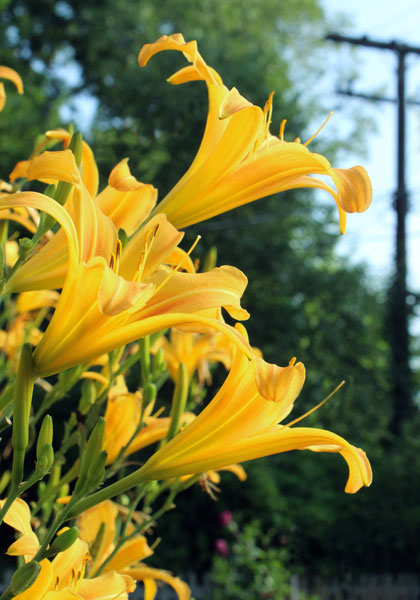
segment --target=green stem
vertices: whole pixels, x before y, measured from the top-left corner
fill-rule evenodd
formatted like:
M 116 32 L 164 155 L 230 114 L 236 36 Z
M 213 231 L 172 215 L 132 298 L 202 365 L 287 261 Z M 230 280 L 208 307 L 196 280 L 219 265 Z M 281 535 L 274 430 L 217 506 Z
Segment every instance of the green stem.
M 139 475 L 142 471 L 142 467 L 129 475 L 118 481 L 81 500 L 77 501 L 72 508 L 68 517 L 69 519 L 74 518 L 89 508 L 125 492 L 143 482 L 139 480 Z

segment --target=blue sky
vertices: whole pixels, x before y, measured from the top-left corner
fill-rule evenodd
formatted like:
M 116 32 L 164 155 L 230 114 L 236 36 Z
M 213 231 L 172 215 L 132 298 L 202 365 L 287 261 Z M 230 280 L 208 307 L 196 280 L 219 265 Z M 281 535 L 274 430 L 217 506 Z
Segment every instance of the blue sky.
M 372 274 L 380 280 L 389 276 L 393 258 L 394 228 L 393 194 L 396 186 L 396 106 L 384 102 L 366 107 L 366 101 L 343 97 L 343 101 L 357 103 L 375 117 L 378 131 L 368 134 L 369 157 L 362 159 L 355 148 L 353 159 L 348 165 L 358 163 L 363 164 L 371 176 L 374 192 L 373 204 L 366 214 L 350 216 L 348 223 L 348 232 L 340 242 L 341 251 L 354 257 L 356 261 L 365 260 L 369 264 Z M 354 0 L 350 3 L 342 0 L 321 0 L 328 14 L 345 13 L 354 24 L 345 32 L 358 38 L 363 35 L 385 41 L 396 40 L 420 47 L 420 0 L 401 0 L 397 3 L 393 0 Z M 417 258 L 420 254 L 420 107 L 412 106 L 407 109 L 407 185 L 410 193 L 411 207 L 408 219 L 408 249 L 409 283 L 415 289 L 420 289 L 420 265 Z M 361 77 L 353 89 L 368 94 L 380 91 L 391 98 L 396 96 L 396 81 L 395 72 L 397 61 L 393 53 L 367 48 L 359 48 L 354 59 Z M 406 82 L 408 95 L 420 101 L 420 56 L 410 55 L 407 62 Z M 334 89 L 326 91 L 332 95 L 331 101 L 333 105 Z M 333 119 L 340 119 L 340 114 L 336 113 Z

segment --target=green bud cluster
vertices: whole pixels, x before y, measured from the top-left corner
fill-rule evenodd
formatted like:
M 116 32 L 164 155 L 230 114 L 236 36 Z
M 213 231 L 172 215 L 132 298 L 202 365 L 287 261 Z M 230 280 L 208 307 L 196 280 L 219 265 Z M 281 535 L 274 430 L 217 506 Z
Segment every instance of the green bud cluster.
M 103 450 L 102 451 L 105 433 L 105 419 L 101 416 L 92 431 L 81 459 L 79 475 L 75 488 L 75 495 L 83 495 L 95 488 L 103 481 L 105 474 L 105 466 L 107 458 L 107 452 Z

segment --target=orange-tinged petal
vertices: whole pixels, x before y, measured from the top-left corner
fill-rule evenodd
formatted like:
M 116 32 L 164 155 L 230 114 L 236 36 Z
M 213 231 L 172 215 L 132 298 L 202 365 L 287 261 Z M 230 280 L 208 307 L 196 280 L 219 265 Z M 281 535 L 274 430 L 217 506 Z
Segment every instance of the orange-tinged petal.
M 187 312 L 192 313 L 210 308 L 223 306 L 234 319 L 247 319 L 250 315 L 240 306 L 240 299 L 247 284 L 247 279 L 243 273 L 234 267 L 222 266 L 207 272 L 194 274 L 174 272 L 169 274 L 164 270 L 157 271 L 149 278 L 150 282 L 155 284 L 157 288 L 151 299 L 139 313 L 144 318 L 164 313 Z
M 133 281 L 127 280 L 113 272 L 109 267 L 108 269 L 103 261 L 98 260 L 102 257 L 98 257 L 95 261 L 99 268 L 103 268 L 103 277 L 98 292 L 98 307 L 103 314 L 111 316 L 119 314 L 133 307 L 141 299 L 146 300 L 153 292 L 155 286 Z M 89 265 L 94 266 L 94 259 Z

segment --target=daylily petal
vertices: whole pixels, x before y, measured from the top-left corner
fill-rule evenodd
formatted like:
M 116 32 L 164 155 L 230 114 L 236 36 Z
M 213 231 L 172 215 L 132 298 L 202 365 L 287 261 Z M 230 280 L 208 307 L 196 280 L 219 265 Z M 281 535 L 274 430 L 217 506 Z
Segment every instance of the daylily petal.
M 7 554 L 13 556 L 25 556 L 25 561 L 27 561 L 34 557 L 39 550 L 40 546 L 38 539 L 35 533 L 33 532 L 27 535 L 24 535 L 17 540 L 8 547 Z
M 36 310 L 45 307 L 55 307 L 59 298 L 59 293 L 53 290 L 41 290 L 39 291 L 29 291 L 19 294 L 16 304 L 17 311 L 21 313 Z
M 108 464 L 112 463 L 117 457 L 120 451 L 130 440 L 135 431 L 140 419 L 141 412 L 142 400 L 138 395 L 127 393 L 108 400 L 105 415 L 106 428 L 105 431 L 105 439 L 103 449 L 108 452 L 107 461 Z
M 5 208 L 11 208 L 19 206 L 26 207 L 33 207 L 48 213 L 62 226 L 68 241 L 69 253 L 69 272 L 78 263 L 79 257 L 79 245 L 77 239 L 77 234 L 72 220 L 65 209 L 60 206 L 53 200 L 42 194 L 34 192 L 21 192 L 17 194 L 0 195 L 0 209 Z
M 19 74 L 14 70 L 8 67 L 4 66 L 0 66 L 0 79 L 6 79 L 12 81 L 15 85 L 19 94 L 23 94 L 23 83 L 21 78 Z
M 95 201 L 97 206 L 112 220 L 117 230 L 122 229 L 126 232 L 128 236 L 132 235 L 148 217 L 156 202 L 157 198 L 157 190 L 152 185 L 139 183 L 139 186 L 130 191 L 123 191 L 109 185 L 97 196 Z
M 236 351 L 232 367 L 227 378 L 217 394 L 195 420 L 152 456 L 137 473 L 136 482 L 154 479 L 167 479 L 222 468 L 232 464 L 276 453 L 297 449 L 312 449 L 317 451 L 340 452 L 348 463 L 350 474 L 346 490 L 353 493 L 363 485 L 370 485 L 371 473 L 367 458 L 345 440 L 333 433 L 317 429 L 288 427 L 277 425 L 290 411 L 294 401 L 303 384 L 305 373 L 302 363 L 294 364 L 294 360 L 284 369 L 266 363 L 257 357 L 250 361 L 240 351 Z
M 153 218 L 133 236 L 124 249 L 120 262 L 119 273 L 127 279 L 132 279 L 139 276 L 142 281 L 146 279 L 163 263 L 165 263 L 167 258 L 177 246 L 183 238 L 184 234 L 176 229 L 167 219 L 166 215 L 160 214 Z
M 143 580 L 144 588 L 144 600 L 154 600 L 155 597 L 157 592 L 157 585 L 154 579 L 145 579 Z
M 140 182 L 132 175 L 128 165 L 129 158 L 125 158 L 120 161 L 112 170 L 110 174 L 108 182 L 110 186 L 120 191 L 132 191 L 138 189 L 144 185 Z
M 128 594 L 134 591 L 136 587 L 135 580 L 128 575 L 121 574 L 115 572 L 106 573 L 92 579 L 82 579 L 77 586 L 77 592 L 83 600 L 128 600 Z
M 4 518 L 4 522 L 19 532 L 27 536 L 33 533 L 31 525 L 31 515 L 29 506 L 24 500 L 17 498 L 10 507 Z M 5 500 L 0 500 L 0 509 L 4 504 Z
M 111 547 L 115 537 L 116 531 L 116 521 L 118 514 L 118 510 L 117 506 L 114 502 L 107 500 L 82 513 L 78 518 L 78 526 L 80 533 L 80 538 L 85 541 L 91 546 L 95 540 L 102 523 L 106 524 L 103 546 L 107 548 Z
M 141 560 L 150 556 L 154 553 L 148 545 L 145 536 L 136 536 L 123 544 L 122 546 L 111 560 L 106 564 L 104 571 L 107 572 L 115 570 L 121 572 L 124 568 L 124 570 L 140 560 Z
M 140 312 L 143 318 L 150 317 L 163 313 L 178 312 L 195 312 L 212 307 L 221 306 L 225 308 L 234 319 L 249 319 L 249 313 L 240 306 L 240 299 L 247 284 L 247 279 L 243 273 L 234 267 L 223 266 L 204 273 L 179 273 L 171 272 L 169 278 L 167 272 L 160 270 L 155 273 L 148 279 L 158 287 L 149 302 Z
M 139 565 L 125 570 L 125 572 L 137 580 L 154 579 L 163 581 L 171 586 L 177 594 L 179 600 L 189 600 L 191 596 L 189 587 L 177 577 L 173 577 L 169 572 L 143 565 Z
M 94 198 L 97 193 L 99 181 L 99 173 L 93 153 L 89 145 L 84 141 L 82 141 L 82 157 L 81 161 L 82 165 L 82 180 L 91 197 Z M 47 131 L 45 135 L 48 140 L 54 139 L 63 141 L 66 147 L 69 145 L 72 136 L 67 130 L 61 129 Z
M 23 94 L 23 85 L 22 80 L 18 73 L 14 70 L 8 67 L 4 66 L 0 66 L 0 79 L 6 79 L 12 81 L 15 85 L 17 89 L 19 94 Z M 0 83 L 0 111 L 2 110 L 5 104 L 6 99 L 6 95 L 4 85 L 1 81 Z
M 163 36 L 156 42 L 143 47 L 139 55 L 139 63 L 143 67 L 152 56 L 163 50 L 177 50 L 183 52 L 192 65 L 177 72 L 169 81 L 176 84 L 194 80 L 206 80 L 209 96 L 209 112 L 202 143 L 196 157 L 187 172 L 157 207 L 153 213 L 164 212 L 176 227 L 181 228 L 206 219 L 241 205 L 278 192 L 299 187 L 317 187 L 328 190 L 337 202 L 340 220 L 340 230 L 345 231 L 345 212 L 362 212 L 369 206 L 372 195 L 370 180 L 362 166 L 349 169 L 334 169 L 323 156 L 310 153 L 306 146 L 299 143 L 290 143 L 269 134 L 271 115 L 271 96 L 263 110 L 254 106 L 234 88 L 229 91 L 214 70 L 207 66 L 198 52 L 195 42 L 186 43 L 183 37 L 178 34 L 172 36 Z M 337 189 L 337 193 L 320 180 L 311 180 L 314 174 L 330 175 Z

